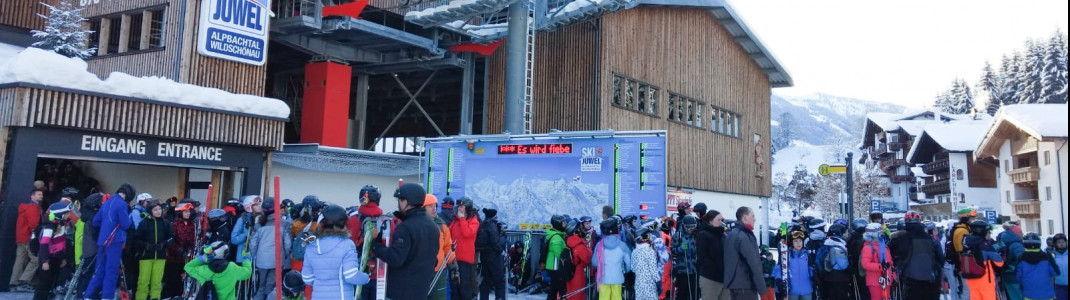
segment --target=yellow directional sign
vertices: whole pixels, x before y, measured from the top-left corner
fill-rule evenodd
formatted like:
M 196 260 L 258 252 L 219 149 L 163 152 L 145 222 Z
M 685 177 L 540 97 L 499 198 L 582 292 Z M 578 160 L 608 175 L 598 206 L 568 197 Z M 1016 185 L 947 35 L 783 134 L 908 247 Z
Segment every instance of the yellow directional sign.
M 818 173 L 823 176 L 827 176 L 834 173 L 846 173 L 848 168 L 844 165 L 834 165 L 822 164 L 819 168 Z

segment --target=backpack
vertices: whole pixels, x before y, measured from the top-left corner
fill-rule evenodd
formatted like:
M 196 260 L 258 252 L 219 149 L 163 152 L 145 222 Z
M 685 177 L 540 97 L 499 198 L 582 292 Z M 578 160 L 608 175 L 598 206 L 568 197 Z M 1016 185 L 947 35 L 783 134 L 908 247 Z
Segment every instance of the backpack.
M 1018 263 L 1021 261 L 1021 255 L 1015 256 L 1011 251 L 1012 246 L 1016 244 L 1022 245 L 1021 241 L 1014 241 L 1008 244 L 1000 242 L 1001 246 L 999 250 L 999 253 L 1003 259 L 1004 265 L 1002 269 L 1004 273 L 1014 274 L 1016 271 Z
M 964 250 L 959 257 L 959 271 L 962 277 L 966 279 L 976 279 L 984 277 L 986 273 L 986 269 L 984 260 L 981 251 L 976 251 L 971 247 L 964 245 Z
M 825 272 L 842 272 L 847 270 L 850 264 L 849 263 L 845 248 L 840 246 L 827 246 L 827 250 L 824 250 L 825 256 L 822 260 L 823 264 L 823 268 Z
M 572 279 L 575 273 L 575 263 L 573 259 L 573 254 L 571 248 L 565 246 L 562 251 L 558 257 L 558 263 L 556 271 L 559 277 L 563 280 L 568 281 Z
M 871 253 L 877 254 L 879 255 L 879 259 L 882 265 L 887 262 L 886 261 L 885 246 L 882 241 L 881 244 L 881 249 L 879 250 L 872 244 L 867 243 L 867 244 L 871 251 Z M 866 272 L 862 266 L 862 260 L 860 257 L 858 267 L 859 273 L 861 278 L 865 278 Z
M 303 260 L 306 251 L 306 245 L 302 236 L 305 233 L 307 233 L 312 223 L 310 221 L 298 235 L 293 238 L 291 245 L 291 255 L 292 259 L 297 260 Z
M 945 240 L 943 246 L 945 261 L 949 264 L 957 268 L 959 264 L 959 253 L 954 249 L 953 238 L 949 235 Z
M 212 280 L 209 280 L 202 284 L 196 295 L 195 300 L 220 300 Z

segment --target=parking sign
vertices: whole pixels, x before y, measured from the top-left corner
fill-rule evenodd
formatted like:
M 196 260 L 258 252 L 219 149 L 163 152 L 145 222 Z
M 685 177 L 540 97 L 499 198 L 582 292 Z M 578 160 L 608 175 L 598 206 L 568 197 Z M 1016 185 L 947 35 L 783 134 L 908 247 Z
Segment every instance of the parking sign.
M 871 212 L 878 212 L 882 211 L 881 208 L 881 200 L 872 200 L 871 203 Z
M 996 224 L 997 222 L 997 215 L 996 211 L 994 211 L 988 210 L 990 211 L 985 211 L 985 215 L 986 219 L 989 224 Z

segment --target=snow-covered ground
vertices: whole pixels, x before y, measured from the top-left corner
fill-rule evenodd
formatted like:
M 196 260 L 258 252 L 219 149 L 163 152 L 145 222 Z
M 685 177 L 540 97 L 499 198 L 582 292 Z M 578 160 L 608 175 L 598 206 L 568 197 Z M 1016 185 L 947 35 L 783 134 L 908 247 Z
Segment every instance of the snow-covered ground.
M 87 63 L 81 59 L 65 57 L 54 52 L 36 48 L 17 49 L 18 47 L 0 44 L 0 84 L 18 82 L 29 83 L 122 96 L 146 99 L 178 104 L 281 118 L 288 118 L 290 114 L 290 107 L 281 100 L 250 95 L 235 94 L 218 89 L 175 82 L 171 79 L 160 77 L 135 77 L 125 73 L 113 72 L 104 80 L 89 72 Z
M 797 166 L 801 165 L 805 166 L 806 170 L 811 173 L 817 173 L 819 168 L 822 164 L 837 165 L 844 165 L 843 154 L 837 156 L 837 152 L 849 150 L 855 150 L 855 157 L 858 158 L 860 154 L 857 150 L 841 146 L 817 146 L 796 140 L 792 146 L 779 150 L 773 157 L 772 174 L 775 175 L 782 172 L 790 177 L 794 173 Z

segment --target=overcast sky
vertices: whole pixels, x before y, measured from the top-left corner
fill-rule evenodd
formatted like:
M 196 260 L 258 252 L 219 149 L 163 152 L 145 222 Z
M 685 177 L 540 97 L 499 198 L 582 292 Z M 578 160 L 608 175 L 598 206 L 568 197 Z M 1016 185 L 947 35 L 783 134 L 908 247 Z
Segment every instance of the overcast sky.
M 1057 29 L 1067 33 L 1068 2 L 1064 0 L 1023 1 L 957 0 L 922 1 L 916 0 L 890 1 L 825 0 L 730 0 L 733 7 L 793 77 L 795 87 L 774 89 L 774 93 L 789 95 L 807 94 L 817 92 L 866 100 L 897 103 L 910 107 L 921 107 L 930 104 L 937 93 L 949 87 L 953 79 L 960 76 L 974 85 L 986 60 L 998 65 L 1001 55 L 1020 49 L 1027 38 L 1049 38 Z

